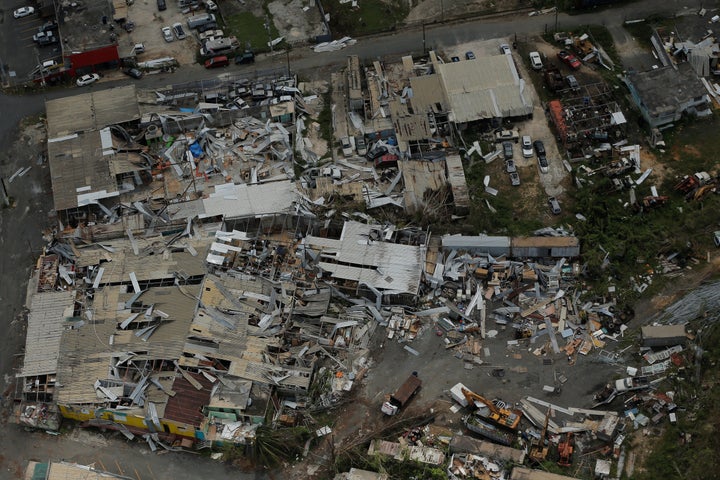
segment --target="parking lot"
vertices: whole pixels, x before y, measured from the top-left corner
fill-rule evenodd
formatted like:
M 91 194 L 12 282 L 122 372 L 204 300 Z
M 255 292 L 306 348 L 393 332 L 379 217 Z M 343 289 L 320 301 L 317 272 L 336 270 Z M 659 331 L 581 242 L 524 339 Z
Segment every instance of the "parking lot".
M 0 12 L 0 35 L 3 40 L 0 46 L 0 58 L 4 66 L 3 81 L 10 79 L 17 81 L 22 81 L 26 79 L 31 71 L 44 61 L 54 59 L 60 62 L 61 56 L 59 44 L 53 44 L 46 46 L 39 46 L 33 39 L 33 35 L 37 33 L 39 28 L 47 19 L 41 18 L 38 12 L 19 18 L 14 18 L 13 11 L 26 5 L 7 1 Z

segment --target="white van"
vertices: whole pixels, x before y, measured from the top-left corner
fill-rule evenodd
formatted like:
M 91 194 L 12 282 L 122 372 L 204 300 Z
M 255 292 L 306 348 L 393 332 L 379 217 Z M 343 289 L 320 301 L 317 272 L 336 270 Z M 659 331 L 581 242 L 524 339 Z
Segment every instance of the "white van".
M 188 17 L 187 24 L 189 29 L 195 29 L 199 27 L 208 23 L 215 22 L 216 18 L 214 14 L 204 13 L 206 14 L 199 14 Z

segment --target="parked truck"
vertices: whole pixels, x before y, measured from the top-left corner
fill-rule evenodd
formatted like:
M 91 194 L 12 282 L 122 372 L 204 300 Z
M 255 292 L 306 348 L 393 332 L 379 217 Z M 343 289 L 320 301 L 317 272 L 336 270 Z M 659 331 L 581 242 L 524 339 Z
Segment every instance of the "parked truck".
M 391 416 L 396 414 L 400 409 L 408 403 L 411 398 L 415 395 L 422 385 L 422 381 L 417 377 L 417 372 L 413 372 L 397 390 L 390 397 L 389 401 L 383 403 L 381 410 L 384 413 Z
M 650 386 L 649 379 L 647 376 L 639 376 L 635 377 L 629 377 L 621 379 L 615 381 L 615 388 L 616 392 L 621 393 L 629 391 L 645 389 Z

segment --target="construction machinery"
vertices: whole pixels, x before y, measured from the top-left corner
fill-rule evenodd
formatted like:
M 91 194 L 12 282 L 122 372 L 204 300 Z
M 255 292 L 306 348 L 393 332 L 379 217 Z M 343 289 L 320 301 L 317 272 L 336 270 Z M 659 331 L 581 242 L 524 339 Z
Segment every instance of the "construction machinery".
M 529 455 L 530 461 L 539 464 L 546 460 L 549 448 L 549 443 L 546 437 L 547 437 L 549 418 L 551 411 L 549 408 L 545 418 L 544 426 L 539 439 L 533 439 L 530 444 Z
M 559 456 L 558 465 L 565 467 L 571 466 L 572 462 L 572 456 L 574 448 L 572 444 L 572 433 L 568 432 L 566 438 L 558 444 L 558 452 Z
M 553 92 L 564 89 L 565 87 L 565 83 L 564 78 L 561 73 L 557 66 L 551 63 L 548 63 L 543 73 L 545 81 L 549 89 Z
M 469 404 L 476 404 L 476 400 L 486 407 L 488 411 L 487 415 L 479 414 L 487 420 L 499 426 L 512 430 L 517 430 L 520 420 L 522 415 L 520 411 L 497 406 L 492 402 L 477 394 L 467 389 L 462 388 L 462 392 Z M 480 410 L 484 409 L 481 406 Z
M 690 193 L 696 189 L 710 182 L 711 181 L 711 177 L 708 173 L 703 171 L 694 173 L 696 174 L 684 176 L 681 181 L 674 186 L 674 190 L 686 194 Z

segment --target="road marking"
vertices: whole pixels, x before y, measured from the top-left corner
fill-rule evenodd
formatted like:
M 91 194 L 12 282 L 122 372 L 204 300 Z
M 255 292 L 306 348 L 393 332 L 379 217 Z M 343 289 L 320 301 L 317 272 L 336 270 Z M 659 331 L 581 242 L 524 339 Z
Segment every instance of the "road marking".
M 140 475 L 136 468 L 133 468 L 133 469 L 135 473 L 135 477 L 136 475 L 137 480 L 142 480 Z
M 124 472 L 120 466 L 120 465 L 116 459 L 115 462 L 115 463 L 121 475 L 124 475 Z
M 107 471 L 107 469 L 104 465 L 101 460 L 98 459 L 97 461 L 100 465 L 103 471 Z

